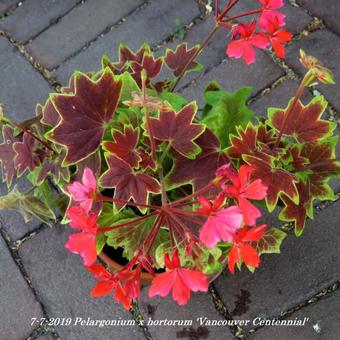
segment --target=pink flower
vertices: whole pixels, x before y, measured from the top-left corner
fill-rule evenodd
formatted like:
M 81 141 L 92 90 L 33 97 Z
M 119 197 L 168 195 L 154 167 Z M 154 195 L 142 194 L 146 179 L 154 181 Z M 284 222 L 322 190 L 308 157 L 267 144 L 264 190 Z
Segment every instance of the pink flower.
M 264 7 L 264 8 L 260 17 L 258 21 L 262 29 L 267 29 L 270 22 L 272 20 L 276 17 L 279 23 L 279 26 L 284 26 L 285 24 L 285 15 L 275 10 L 284 6 L 283 0 L 258 0 Z
M 97 185 L 95 176 L 90 168 L 86 167 L 84 170 L 82 178 L 82 183 L 77 181 L 73 182 L 73 183 L 66 186 L 67 190 L 70 194 L 73 200 L 77 202 L 81 202 L 80 206 L 87 211 L 91 210 L 96 193 L 97 189 Z
M 89 266 L 93 264 L 96 260 L 97 256 L 96 247 L 96 235 L 98 226 L 96 222 L 97 220 L 97 216 L 91 212 L 90 214 L 80 206 L 73 206 L 68 209 L 66 213 L 68 218 L 70 218 L 70 226 L 75 229 L 79 229 L 82 231 L 80 233 L 72 234 L 70 235 L 65 247 L 72 252 L 80 255 L 83 259 L 85 266 Z
M 233 57 L 237 59 L 243 57 L 246 64 L 250 64 L 255 62 L 255 54 L 254 47 L 262 48 L 266 48 L 270 43 L 267 37 L 260 33 L 260 34 L 255 32 L 256 26 L 256 21 L 248 24 L 238 24 L 234 33 L 234 38 L 239 36 L 241 38 L 237 40 L 235 38 L 227 47 L 226 53 L 229 57 Z
M 173 252 L 172 260 L 169 258 L 169 254 L 165 254 L 165 263 L 168 270 L 164 273 L 158 274 L 153 278 L 152 284 L 149 290 L 149 297 L 154 297 L 155 295 L 159 295 L 163 297 L 167 296 L 170 292 L 172 290 L 173 299 L 180 305 L 186 304 L 190 298 L 191 291 L 207 291 L 208 287 L 207 276 L 198 271 L 180 267 L 180 261 L 177 248 Z
M 227 208 L 219 210 L 219 209 L 223 203 L 225 196 L 220 194 L 217 197 L 213 205 L 204 197 L 199 197 L 198 199 L 203 208 L 196 210 L 208 216 L 200 231 L 199 239 L 209 248 L 213 247 L 220 241 L 232 242 L 236 230 L 240 228 L 243 218 L 241 210 L 236 206 L 231 206 Z
M 238 176 L 230 176 L 230 179 L 233 185 L 228 185 L 222 184 L 222 188 L 226 193 L 229 197 L 233 197 L 237 198 L 239 207 L 243 213 L 244 223 L 247 225 L 253 225 L 256 223 L 256 219 L 261 216 L 261 212 L 251 203 L 247 199 L 257 200 L 261 200 L 265 198 L 267 193 L 267 187 L 263 185 L 260 179 L 250 182 L 250 175 L 253 169 L 250 165 L 241 165 Z

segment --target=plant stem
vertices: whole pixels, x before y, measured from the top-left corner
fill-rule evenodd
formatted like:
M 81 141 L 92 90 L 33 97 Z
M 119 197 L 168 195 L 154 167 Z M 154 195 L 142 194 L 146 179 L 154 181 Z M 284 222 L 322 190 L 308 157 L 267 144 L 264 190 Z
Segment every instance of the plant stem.
M 308 81 L 310 76 L 311 76 L 310 72 L 308 71 L 305 75 L 298 88 L 295 95 L 294 99 L 287 112 L 285 115 L 284 119 L 280 128 L 280 131 L 275 143 L 274 147 L 274 151 L 279 145 L 282 137 L 287 124 L 293 113 L 297 103 L 301 96 L 305 87 L 305 85 Z
M 224 23 L 229 22 L 236 19 L 246 16 L 259 13 L 263 11 L 263 9 L 261 8 L 257 9 L 255 9 L 251 11 L 246 12 L 230 17 L 224 19 L 226 20 L 223 20 Z
M 184 75 L 190 65 L 193 61 L 202 51 L 209 42 L 219 28 L 219 26 L 216 22 L 215 25 L 205 38 L 200 46 L 188 61 L 185 65 L 182 71 L 177 78 L 173 86 L 171 87 L 170 92 L 173 92 L 180 81 Z
M 143 243 L 143 246 L 145 246 L 148 241 L 149 243 L 149 239 L 150 239 L 150 243 L 146 252 L 147 255 L 150 252 L 155 241 L 159 230 L 163 222 L 164 218 L 164 216 L 163 215 L 159 215 L 156 220 L 154 225 L 149 234 Z
M 153 212 L 147 215 L 134 219 L 134 220 L 119 224 L 113 226 L 105 227 L 100 227 L 97 232 L 97 234 L 101 234 L 105 232 L 121 228 L 122 227 L 128 226 L 131 225 L 136 224 L 152 216 L 159 214 L 158 210 Z
M 115 198 L 111 198 L 100 195 L 98 195 L 94 198 L 99 201 L 104 201 L 109 202 L 118 203 L 131 206 L 146 208 L 157 210 L 159 210 L 162 208 L 159 206 L 151 205 L 140 203 L 133 202 L 129 201 L 122 200 Z
M 228 5 L 225 8 L 221 13 L 218 18 L 217 21 L 221 21 L 226 14 L 237 4 L 239 0 L 235 0 L 233 1 L 229 1 Z
M 53 152 L 54 153 L 58 153 L 50 147 L 46 142 L 42 140 L 37 136 L 35 135 L 25 127 L 6 117 L 2 117 L 2 121 L 3 120 L 7 123 L 19 129 L 23 132 L 29 135 L 43 145 L 49 150 Z

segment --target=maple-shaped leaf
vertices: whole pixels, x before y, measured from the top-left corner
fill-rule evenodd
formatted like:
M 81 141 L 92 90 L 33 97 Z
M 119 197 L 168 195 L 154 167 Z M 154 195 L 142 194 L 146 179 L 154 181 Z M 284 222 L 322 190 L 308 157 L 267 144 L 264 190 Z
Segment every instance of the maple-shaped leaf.
M 295 204 L 291 199 L 284 195 L 283 194 L 281 198 L 285 206 L 283 210 L 280 213 L 279 218 L 284 221 L 294 221 L 295 227 L 295 232 L 296 236 L 300 236 L 303 231 L 307 217 L 313 219 L 313 207 L 309 181 L 305 182 L 301 181 L 296 185 L 299 193 L 299 204 Z
M 295 184 L 298 180 L 296 176 L 284 169 L 279 166 L 275 166 L 274 162 L 275 158 L 271 157 L 268 159 L 262 159 L 254 156 L 248 155 L 244 155 L 243 158 L 248 164 L 253 166 L 254 168 L 251 175 L 253 179 L 261 179 L 262 183 L 269 189 L 267 191 L 266 202 L 269 212 L 273 211 L 275 208 L 279 198 L 282 193 L 286 194 L 291 200 L 297 204 L 299 203 L 299 197 L 297 189 Z
M 336 126 L 335 123 L 320 119 L 327 106 L 326 100 L 321 96 L 317 96 L 311 100 L 311 102 L 305 106 L 299 100 L 296 104 L 286 123 L 284 130 L 284 135 L 293 136 L 299 143 L 310 142 L 315 142 L 320 139 L 331 135 Z M 287 108 L 283 110 L 283 109 L 272 108 L 268 109 L 269 123 L 278 130 L 280 130 L 291 105 L 293 104 L 293 100 L 291 100 Z
M 243 155 L 256 155 L 263 150 L 264 147 L 268 147 L 275 142 L 275 138 L 273 136 L 273 130 L 268 130 L 264 124 L 260 124 L 255 127 L 250 121 L 245 128 L 240 127 L 236 127 L 237 135 L 231 134 L 229 138 L 231 146 L 227 148 L 227 152 L 230 157 L 233 158 L 241 159 Z
M 205 97 L 206 103 L 203 112 L 202 122 L 208 126 L 215 134 L 219 139 L 221 141 L 222 147 L 226 147 L 229 143 L 229 135 L 235 132 L 238 126 L 244 127 L 249 123 L 253 116 L 253 112 L 247 107 L 247 101 L 252 91 L 252 88 L 242 88 L 232 93 L 226 92 L 221 90 L 207 91 L 205 93 Z
M 317 143 L 308 143 L 304 145 L 301 151 L 301 156 L 308 159 L 310 166 L 307 165 L 307 177 L 310 183 L 310 194 L 314 199 L 325 200 L 329 200 L 334 199 L 334 195 L 333 191 L 328 184 L 329 179 L 333 177 L 338 177 L 340 174 L 340 162 L 336 160 L 336 154 L 335 150 L 338 138 L 338 136 L 330 137 Z M 299 171 L 304 171 L 303 167 Z M 302 176 L 306 179 L 306 174 Z M 302 174 L 298 172 L 297 175 Z
M 168 49 L 166 51 L 165 58 L 165 62 L 168 67 L 172 70 L 175 77 L 178 77 L 184 70 L 186 67 L 186 72 L 191 71 L 198 71 L 202 69 L 202 65 L 193 59 L 187 67 L 187 65 L 190 60 L 197 52 L 200 46 L 196 45 L 189 49 L 188 48 L 187 43 L 183 43 L 179 45 L 178 44 L 175 51 Z
M 131 199 L 137 203 L 147 204 L 150 193 L 158 194 L 160 191 L 160 184 L 156 179 L 147 174 L 139 172 L 135 172 L 131 166 L 128 163 L 113 155 L 109 155 L 106 159 L 109 168 L 101 177 L 99 181 L 100 185 L 105 188 L 115 188 L 114 198 L 121 200 L 128 201 Z M 119 210 L 126 205 L 117 203 L 116 205 Z M 139 208 L 142 212 L 146 209 Z
M 196 141 L 202 150 L 202 152 L 193 160 L 187 158 L 177 153 L 173 155 L 174 159 L 174 163 L 172 168 L 168 175 L 165 178 L 165 183 L 168 187 L 170 189 L 189 183 L 193 186 L 195 191 L 203 187 L 215 178 L 215 173 L 218 168 L 229 161 L 225 152 L 221 150 L 220 142 L 216 136 L 207 128 L 204 132 Z
M 76 74 L 75 79 L 75 94 L 53 94 L 51 98 L 54 105 L 61 117 L 61 120 L 56 128 L 53 129 L 49 137 L 53 141 L 66 147 L 67 153 L 62 165 L 68 165 L 73 164 L 87 157 L 96 151 L 102 142 L 106 126 L 111 122 L 119 100 L 122 84 L 120 80 L 116 80 L 111 70 L 107 67 L 98 80 L 94 81 L 84 74 L 80 73 Z
M 259 255 L 261 255 L 265 253 L 280 253 L 280 247 L 282 242 L 287 235 L 286 233 L 279 229 L 275 228 L 268 228 L 264 233 L 263 237 L 260 239 L 256 241 L 251 242 L 251 246 L 253 246 L 257 251 Z
M 36 144 L 36 140 L 30 135 L 26 133 L 24 133 L 22 142 L 16 142 L 13 144 L 13 148 L 16 154 L 14 159 L 14 163 L 17 170 L 17 173 L 19 177 L 27 170 L 32 171 L 41 163 L 41 158 L 40 160 L 39 154 L 35 148 Z
M 112 135 L 113 141 L 104 141 L 102 145 L 105 150 L 115 155 L 126 162 L 132 167 L 134 168 L 138 167 L 138 165 L 141 159 L 137 151 L 137 146 L 139 142 L 139 128 L 134 129 L 132 126 L 124 126 L 124 133 L 118 130 L 112 129 Z
M 201 124 L 193 123 L 193 120 L 197 111 L 197 105 L 195 102 L 191 102 L 178 112 L 172 111 L 161 111 L 158 118 L 150 118 L 150 126 L 155 138 L 161 141 L 168 141 L 173 149 L 174 149 L 185 157 L 193 159 L 202 149 L 194 142 L 197 137 L 203 133 L 205 126 Z
M 16 175 L 17 171 L 14 160 L 16 155 L 13 145 L 17 142 L 20 142 L 22 139 L 22 137 L 16 137 L 14 134 L 14 130 L 12 127 L 4 125 L 2 128 L 2 136 L 3 142 L 0 146 L 0 161 L 2 176 L 2 181 L 6 181 L 8 189 L 11 186 L 12 182 Z
M 139 149 L 138 147 L 138 154 L 141 159 L 140 164 L 141 169 L 145 170 L 148 168 L 152 170 L 156 170 L 157 166 L 157 165 L 151 154 L 144 149 L 145 148 L 140 147 Z
M 43 107 L 40 103 L 36 105 L 36 115 L 42 117 L 40 121 L 41 121 L 42 124 L 47 125 L 53 127 L 57 126 L 61 119 L 59 114 L 57 110 L 54 106 L 52 100 L 49 98 Z M 72 75 L 69 82 L 69 86 L 63 87 L 61 89 L 61 93 L 68 94 L 74 93 L 75 87 L 74 89 L 75 83 L 75 77 L 76 76 Z
M 85 168 L 87 168 L 91 169 L 93 173 L 96 178 L 100 176 L 101 170 L 101 156 L 100 151 L 98 151 L 93 154 L 85 159 L 84 159 L 78 163 L 77 164 L 77 169 L 74 176 L 74 181 L 78 181 L 81 182 L 82 180 L 83 172 Z

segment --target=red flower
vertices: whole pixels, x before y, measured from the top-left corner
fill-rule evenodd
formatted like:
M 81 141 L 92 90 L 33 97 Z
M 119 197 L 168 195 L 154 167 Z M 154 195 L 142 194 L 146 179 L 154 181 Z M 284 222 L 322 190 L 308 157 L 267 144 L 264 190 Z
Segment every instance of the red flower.
M 222 240 L 226 242 L 231 242 L 236 231 L 238 229 L 241 227 L 242 219 L 242 214 L 240 210 L 237 206 L 231 206 L 224 209 L 219 209 L 223 204 L 225 197 L 225 193 L 220 193 L 213 204 L 208 200 L 204 197 L 199 197 L 198 199 L 202 207 L 196 211 L 202 213 L 208 217 L 202 227 L 200 231 L 200 240 L 209 248 L 214 247 L 218 242 Z
M 152 284 L 149 290 L 149 298 L 158 295 L 164 297 L 168 295 L 171 290 L 173 298 L 180 305 L 186 304 L 190 298 L 191 291 L 207 291 L 208 287 L 207 276 L 198 271 L 180 267 L 180 261 L 177 248 L 173 252 L 172 260 L 167 253 L 165 256 L 165 263 L 168 270 L 164 273 L 158 274 L 153 278 Z
M 86 211 L 90 211 L 92 207 L 93 202 L 96 192 L 97 188 L 96 179 L 93 172 L 90 168 L 86 167 L 84 170 L 82 178 L 82 182 L 76 181 L 66 186 L 67 190 L 71 195 L 73 200 L 77 202 L 81 202 L 80 206 L 86 210 Z
M 242 259 L 247 266 L 258 267 L 260 262 L 260 259 L 256 249 L 252 247 L 249 243 L 258 240 L 262 238 L 267 225 L 262 225 L 257 227 L 254 227 L 249 230 L 246 226 L 239 230 L 235 235 L 233 247 L 231 249 L 228 256 L 228 267 L 231 273 L 234 274 L 234 268 L 236 264 Z
M 70 235 L 65 247 L 72 252 L 80 255 L 83 259 L 84 265 L 89 266 L 93 264 L 96 260 L 97 256 L 96 247 L 96 235 L 98 226 L 96 222 L 98 217 L 93 213 L 87 214 L 89 213 L 80 206 L 72 206 L 66 211 L 67 217 L 71 220 L 69 225 L 73 228 L 83 230 L 79 233 Z
M 289 32 L 283 29 L 279 29 L 279 22 L 277 17 L 275 17 L 269 21 L 268 25 L 267 30 L 269 34 L 269 38 L 272 45 L 273 49 L 277 56 L 281 58 L 285 58 L 285 49 L 284 44 L 292 40 L 293 35 Z
M 131 295 L 133 294 L 137 299 L 140 295 L 136 296 L 135 291 L 131 294 L 131 289 L 131 287 L 127 287 L 128 280 L 123 288 L 122 282 L 119 281 L 119 275 L 121 278 L 124 276 L 123 272 L 113 274 L 106 269 L 103 265 L 99 264 L 95 264 L 87 268 L 94 276 L 96 278 L 100 280 L 95 285 L 91 292 L 91 297 L 100 297 L 110 295 L 114 290 L 114 299 L 117 303 L 121 303 L 126 310 L 129 310 L 131 307 L 132 299 Z M 134 277 L 134 272 L 130 272 L 129 275 Z M 139 281 L 139 287 L 141 286 Z
M 248 165 L 241 165 L 238 176 L 230 176 L 230 179 L 233 185 L 228 185 L 222 184 L 222 189 L 226 192 L 229 197 L 235 197 L 238 201 L 238 205 L 241 210 L 243 214 L 244 222 L 247 225 L 253 225 L 256 223 L 256 219 L 261 216 L 261 212 L 252 204 L 247 199 L 257 200 L 261 200 L 265 198 L 267 193 L 267 187 L 263 185 L 260 179 L 250 182 L 250 175 L 253 168 Z
M 254 46 L 260 48 L 266 48 L 270 43 L 267 37 L 261 34 L 255 32 L 256 26 L 256 21 L 248 24 L 238 24 L 233 34 L 234 38 L 238 36 L 240 37 L 240 39 L 231 41 L 228 46 L 226 52 L 229 57 L 233 57 L 237 59 L 243 57 L 246 64 L 250 64 L 255 62 L 255 55 Z
M 275 10 L 284 6 L 283 0 L 258 0 L 264 7 L 264 8 L 259 18 L 258 22 L 262 29 L 267 29 L 270 22 L 272 19 L 277 18 L 280 27 L 285 25 L 285 15 Z

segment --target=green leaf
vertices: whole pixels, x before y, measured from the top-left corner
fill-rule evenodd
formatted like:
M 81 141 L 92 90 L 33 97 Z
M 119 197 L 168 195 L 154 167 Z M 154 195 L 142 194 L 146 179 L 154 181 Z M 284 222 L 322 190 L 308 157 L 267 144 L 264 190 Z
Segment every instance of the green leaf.
M 136 82 L 133 78 L 130 73 L 126 72 L 124 72 L 119 78 L 122 82 L 122 88 L 121 93 L 120 102 L 123 102 L 128 100 L 132 100 L 132 93 L 135 92 L 139 93 L 140 89 Z
M 168 92 L 165 91 L 158 94 L 159 98 L 160 98 L 164 101 L 167 101 L 176 111 L 180 111 L 188 102 L 185 98 L 176 93 Z
M 247 88 L 242 88 L 232 93 L 229 93 L 221 90 L 217 91 L 209 91 L 205 92 L 206 105 L 203 111 L 203 115 L 202 122 L 206 124 L 219 138 L 223 148 L 229 145 L 229 135 L 236 132 L 236 127 L 239 126 L 245 127 L 251 120 L 253 116 L 253 112 L 248 107 L 246 103 L 252 91 L 252 88 L 246 87 Z
M 18 211 L 23 215 L 25 222 L 31 221 L 32 216 L 35 216 L 43 222 L 51 226 L 52 226 L 51 221 L 56 219 L 55 215 L 51 209 L 42 201 L 40 199 L 29 193 L 23 193 L 18 190 L 16 186 L 5 196 L 0 197 L 0 209 L 10 209 Z
M 105 245 L 106 245 L 107 237 L 104 233 L 103 233 L 96 235 L 96 246 L 97 254 L 100 254 L 102 251 Z
M 155 261 L 159 268 L 164 268 L 165 266 L 164 257 L 167 252 L 171 251 L 171 245 L 170 241 L 166 241 L 158 245 L 155 251 Z
M 271 228 L 266 230 L 263 236 L 260 240 L 252 242 L 251 245 L 256 248 L 257 251 L 259 255 L 261 255 L 265 253 L 280 253 L 280 247 L 283 240 L 287 235 L 286 233 L 279 229 L 275 228 Z

